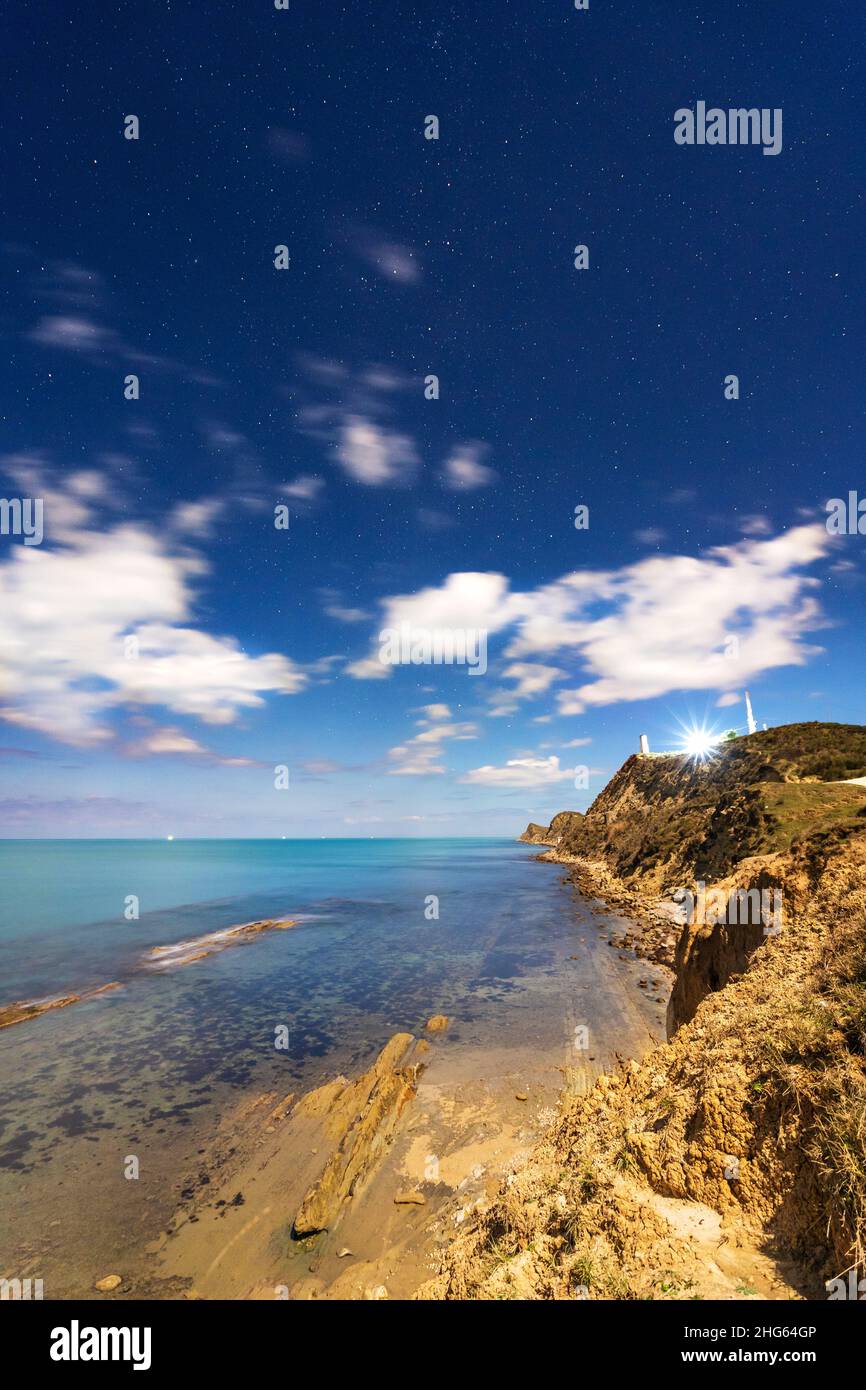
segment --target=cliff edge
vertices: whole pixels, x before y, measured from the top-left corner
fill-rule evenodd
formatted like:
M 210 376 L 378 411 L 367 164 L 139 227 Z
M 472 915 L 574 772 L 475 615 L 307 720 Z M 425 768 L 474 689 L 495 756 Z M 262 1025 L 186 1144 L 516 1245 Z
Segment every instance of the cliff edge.
M 803 723 L 737 740 L 703 768 L 681 757 L 630 757 L 581 819 L 572 820 L 545 858 L 600 866 L 613 882 L 651 897 L 679 886 L 687 895 L 688 919 L 678 928 L 668 1042 L 599 1082 L 587 1096 L 565 1093 L 548 1134 L 527 1162 L 451 1246 L 436 1277 L 420 1297 L 741 1298 L 743 1286 L 765 1298 L 827 1297 L 824 1283 L 866 1259 L 866 787 L 847 780 L 865 775 L 866 727 Z

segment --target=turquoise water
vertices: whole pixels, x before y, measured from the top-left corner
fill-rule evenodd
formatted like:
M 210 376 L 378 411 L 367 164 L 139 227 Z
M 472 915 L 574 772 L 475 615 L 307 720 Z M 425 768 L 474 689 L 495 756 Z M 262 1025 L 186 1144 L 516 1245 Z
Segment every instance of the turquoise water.
M 441 912 L 444 932 L 456 926 L 457 897 L 477 887 L 493 864 L 527 858 L 516 846 L 493 840 L 341 840 L 92 841 L 0 840 L 0 1003 L 127 978 L 145 950 L 260 917 L 321 912 L 319 948 L 327 951 L 339 929 L 374 930 L 398 912 L 407 928 L 424 921 L 424 899 L 428 894 L 453 895 L 448 914 Z M 138 898 L 139 920 L 125 917 L 129 897 Z
M 623 969 L 587 906 L 562 885 L 558 866 L 534 863 L 536 849 L 508 842 L 479 839 L 369 841 L 7 841 L 0 844 L 0 1004 L 120 982 L 119 989 L 0 1031 L 0 1270 L 51 1278 L 52 1296 L 69 1296 L 92 1287 L 96 1264 L 132 1263 L 173 1212 L 222 1120 L 253 1095 L 305 1090 L 339 1073 L 357 1074 L 395 1031 L 418 1032 L 434 1012 L 452 1017 L 448 1048 L 482 1049 L 519 1043 L 541 1051 L 562 1042 L 568 1013 L 599 1026 L 599 1054 L 614 1055 L 622 1039 L 606 1035 L 604 982 Z M 146 965 L 147 951 L 264 917 L 297 917 L 297 928 L 266 933 L 192 963 L 157 972 Z M 141 1181 L 124 1181 L 122 1167 L 131 1153 L 141 1162 Z M 130 894 L 140 898 L 140 918 L 126 921 L 123 908 Z M 277 1029 L 287 1029 L 288 1047 L 276 1048 Z M 438 899 L 438 917 L 427 915 L 432 895 Z

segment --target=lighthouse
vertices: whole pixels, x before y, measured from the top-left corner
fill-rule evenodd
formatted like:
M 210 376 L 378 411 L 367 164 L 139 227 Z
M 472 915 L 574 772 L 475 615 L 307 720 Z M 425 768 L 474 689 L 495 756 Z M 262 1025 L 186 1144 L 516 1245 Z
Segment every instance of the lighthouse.
M 745 690 L 745 700 L 747 724 L 747 733 L 750 735 L 757 732 L 757 726 L 753 714 L 749 691 Z

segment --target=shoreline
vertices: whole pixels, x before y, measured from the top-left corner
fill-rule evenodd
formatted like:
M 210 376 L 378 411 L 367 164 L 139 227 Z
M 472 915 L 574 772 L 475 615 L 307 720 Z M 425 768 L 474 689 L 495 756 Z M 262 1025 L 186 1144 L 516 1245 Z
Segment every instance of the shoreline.
M 564 1098 L 588 1095 L 601 1075 L 611 1075 L 623 1061 L 639 1059 L 663 1039 L 668 971 L 654 966 L 651 994 L 640 988 L 647 972 L 631 953 L 608 954 L 603 948 L 610 925 L 587 898 L 584 921 L 575 913 L 573 952 L 564 962 L 554 998 L 562 1006 L 555 1042 L 511 1037 L 505 1018 L 504 1041 L 492 1045 L 462 1040 L 460 1019 L 390 1039 L 360 1078 L 332 1077 L 299 1097 L 268 1092 L 242 1102 L 224 1121 L 202 1155 L 200 1176 L 164 1230 L 149 1239 L 113 1297 L 347 1299 L 411 1299 L 435 1274 L 453 1239 L 518 1175 L 553 1122 Z M 341 1154 L 359 1178 L 326 1230 L 295 1239 L 298 1215 L 331 1200 L 334 1186 L 325 1174 L 340 1176 Z M 602 1000 L 603 1017 L 583 1054 L 574 1053 L 574 1036 L 581 1019 L 581 999 Z M 393 1085 L 387 1056 L 406 1048 L 417 1070 L 408 1081 L 401 1063 L 399 1085 Z M 391 1115 L 382 1098 L 388 1088 L 401 1095 L 398 1115 Z M 377 1106 L 382 1113 L 374 1124 L 368 1118 Z M 385 1058 L 385 1071 L 370 1081 Z
M 684 918 L 677 904 L 671 900 L 645 893 L 627 884 L 613 872 L 603 860 L 591 860 L 560 853 L 555 844 L 548 843 L 550 848 L 535 857 L 537 861 L 557 864 L 567 869 L 571 880 L 583 897 L 597 905 L 597 910 L 606 915 L 625 914 L 640 930 L 627 932 L 613 944 L 625 946 L 634 951 L 637 956 L 659 965 L 668 970 L 673 981 L 676 944 Z

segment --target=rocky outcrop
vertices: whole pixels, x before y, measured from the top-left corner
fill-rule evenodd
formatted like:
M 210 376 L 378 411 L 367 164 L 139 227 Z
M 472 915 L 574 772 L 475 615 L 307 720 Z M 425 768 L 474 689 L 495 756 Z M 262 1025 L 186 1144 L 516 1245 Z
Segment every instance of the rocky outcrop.
M 275 930 L 290 930 L 298 925 L 297 919 L 286 918 L 282 919 L 262 919 L 219 930 L 194 939 L 153 947 L 144 955 L 145 968 L 164 970 L 196 962 L 234 946 L 245 944 L 263 933 Z
M 390 1039 L 370 1069 L 354 1083 L 341 1076 L 303 1097 L 294 1108 L 294 1116 L 324 1117 L 325 1132 L 334 1145 L 321 1175 L 306 1193 L 294 1221 L 293 1237 L 301 1239 L 334 1227 L 345 1202 L 360 1190 L 380 1161 L 392 1141 L 402 1110 L 415 1095 L 419 1074 L 423 1068 L 415 1037 L 401 1032 Z
M 151 948 L 142 958 L 141 965 L 146 970 L 163 971 L 198 961 L 228 948 L 250 942 L 263 933 L 273 930 L 290 930 L 298 925 L 297 919 L 263 919 L 218 930 L 194 939 Z M 80 992 L 60 994 L 46 998 L 0 1004 L 0 1029 L 37 1018 L 47 1012 L 90 1000 L 107 992 L 121 987 L 122 982 L 113 981 Z
M 530 823 L 518 839 L 522 842 L 543 845 L 549 847 L 555 847 L 559 845 L 566 834 L 577 827 L 584 818 L 582 813 L 566 811 L 559 813 L 554 817 L 549 826 L 542 826 L 536 823 Z
M 525 831 L 518 837 L 520 842 L 536 844 L 547 844 L 548 840 L 549 827 L 530 822 Z
M 120 982 L 114 981 L 78 994 L 73 993 L 52 998 L 26 1001 L 17 1001 L 0 1007 L 0 1030 L 38 1017 L 47 1012 L 66 1007 L 95 998 L 105 993 L 121 987 Z
M 423 1297 L 665 1297 L 674 1277 L 698 1297 L 737 1297 L 737 1275 L 723 1289 L 712 1287 L 731 1246 L 745 1247 L 753 1236 L 752 1268 L 759 1268 L 759 1245 L 801 1261 L 796 1290 L 821 1298 L 823 1278 L 864 1262 L 866 1255 L 866 1003 L 866 843 L 861 806 L 838 786 L 866 760 L 866 728 L 803 723 L 735 740 L 704 766 L 674 755 L 632 757 L 544 858 L 571 865 L 574 874 L 591 874 L 590 891 L 650 905 L 677 888 L 693 895 L 675 947 L 676 980 L 668 1009 L 668 1042 L 614 1076 L 602 1076 L 588 1097 L 564 1096 L 556 1122 L 528 1164 L 453 1243 Z M 699 1226 L 721 1233 L 698 1260 Z M 793 1296 L 773 1275 L 764 1297 Z

